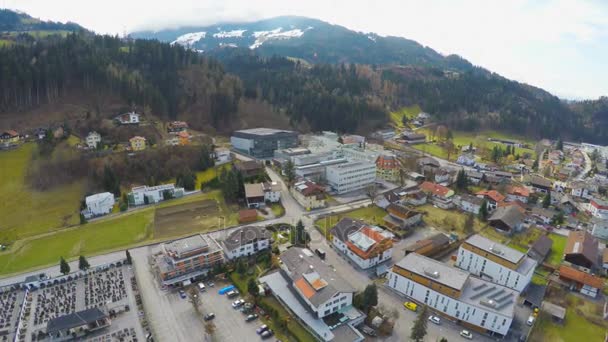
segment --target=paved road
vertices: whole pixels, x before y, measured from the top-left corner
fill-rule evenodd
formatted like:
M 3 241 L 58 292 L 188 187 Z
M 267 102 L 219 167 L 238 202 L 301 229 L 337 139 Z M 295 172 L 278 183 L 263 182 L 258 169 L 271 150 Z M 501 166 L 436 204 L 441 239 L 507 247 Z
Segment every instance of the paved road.
M 581 150 L 585 160 L 585 167 L 583 171 L 577 176 L 576 175 L 575 180 L 581 180 L 585 178 L 591 170 L 592 166 L 591 158 L 589 157 L 588 153 L 583 150 Z

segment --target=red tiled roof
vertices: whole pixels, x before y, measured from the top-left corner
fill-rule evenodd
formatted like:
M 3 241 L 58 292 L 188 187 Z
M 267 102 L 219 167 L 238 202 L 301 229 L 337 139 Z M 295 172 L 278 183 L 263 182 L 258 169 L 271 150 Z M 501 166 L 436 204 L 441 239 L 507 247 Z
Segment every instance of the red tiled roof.
M 510 189 L 509 187 L 508 193 L 514 195 L 518 196 L 529 197 L 530 195 L 530 190 L 525 187 L 511 187 Z
M 430 182 L 426 181 L 420 185 L 420 189 L 425 192 L 428 192 L 441 197 L 445 197 L 451 190 L 448 188 L 444 186 Z
M 11 137 L 15 137 L 19 135 L 18 132 L 17 132 L 14 130 L 9 130 L 5 132 L 7 134 L 11 136 Z
M 500 202 L 498 203 L 498 207 L 504 207 L 513 206 L 517 208 L 521 213 L 525 213 L 526 209 L 526 205 L 522 202 L 518 200 L 514 200 L 516 201 L 506 202 Z
M 605 282 L 600 278 L 591 274 L 581 271 L 565 265 L 561 265 L 559 271 L 559 276 L 568 279 L 593 287 L 593 288 L 602 289 Z
M 483 190 L 485 191 L 480 191 L 475 194 L 490 198 L 491 199 L 496 202 L 501 202 L 505 200 L 505 196 L 495 190 Z

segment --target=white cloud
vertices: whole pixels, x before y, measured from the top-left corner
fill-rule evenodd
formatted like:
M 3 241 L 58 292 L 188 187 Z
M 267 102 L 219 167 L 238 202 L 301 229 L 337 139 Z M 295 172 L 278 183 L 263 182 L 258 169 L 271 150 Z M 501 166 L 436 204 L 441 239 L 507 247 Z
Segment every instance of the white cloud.
M 608 4 L 601 0 L 578 1 L 568 0 L 511 0 L 507 1 L 473 0 L 458 1 L 448 0 L 394 0 L 372 1 L 317 0 L 301 1 L 267 0 L 263 1 L 239 0 L 176 0 L 169 2 L 165 0 L 114 0 L 96 1 L 62 0 L 4 0 L 6 6 L 19 9 L 38 17 L 63 21 L 71 20 L 99 32 L 117 34 L 143 28 L 154 29 L 187 25 L 204 25 L 225 21 L 248 21 L 280 15 L 299 15 L 317 18 L 361 31 L 410 38 L 446 54 L 457 53 L 473 62 L 511 78 L 545 88 L 564 96 L 595 97 L 608 94 L 608 70 L 602 64 L 608 57 L 608 47 L 604 46 L 608 36 Z

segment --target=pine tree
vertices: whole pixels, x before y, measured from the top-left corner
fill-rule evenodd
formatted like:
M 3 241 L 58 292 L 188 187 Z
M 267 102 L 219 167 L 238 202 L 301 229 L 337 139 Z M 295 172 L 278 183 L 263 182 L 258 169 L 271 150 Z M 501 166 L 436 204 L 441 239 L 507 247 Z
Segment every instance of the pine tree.
M 299 220 L 293 230 L 290 238 L 292 245 L 297 246 L 301 246 L 306 247 L 309 241 L 310 241 L 310 237 L 306 231 L 303 223 L 302 220 Z
M 543 208 L 548 208 L 551 204 L 551 194 L 550 192 L 546 192 L 548 193 L 543 197 L 542 204 Z
M 559 138 L 556 143 L 556 149 L 562 151 L 563 151 L 563 142 L 561 138 Z
M 60 272 L 64 275 L 66 275 L 70 273 L 70 267 L 69 265 L 63 257 L 61 257 L 60 260 Z
M 479 214 L 479 219 L 484 222 L 487 220 L 488 216 L 487 202 L 484 198 L 480 207 Z
M 415 321 L 413 326 L 412 326 L 410 338 L 416 342 L 422 342 L 427 333 L 427 307 L 423 306 Z
M 362 296 L 362 301 L 361 305 L 363 309 L 368 314 L 370 309 L 378 304 L 378 293 L 376 285 L 372 283 L 372 284 L 366 286 Z
M 133 264 L 132 263 L 132 259 L 129 251 L 127 248 L 126 253 L 126 263 L 129 265 Z
M 292 161 L 288 160 L 285 164 L 284 171 L 285 176 L 287 180 L 289 186 L 291 186 L 291 185 L 295 179 L 296 178 L 295 167 Z
M 90 268 L 90 266 L 87 260 L 84 256 L 81 255 L 79 258 L 79 270 L 84 271 Z
M 254 278 L 249 278 L 247 285 L 247 290 L 250 295 L 255 298 L 256 297 L 258 296 L 259 292 L 258 287 Z

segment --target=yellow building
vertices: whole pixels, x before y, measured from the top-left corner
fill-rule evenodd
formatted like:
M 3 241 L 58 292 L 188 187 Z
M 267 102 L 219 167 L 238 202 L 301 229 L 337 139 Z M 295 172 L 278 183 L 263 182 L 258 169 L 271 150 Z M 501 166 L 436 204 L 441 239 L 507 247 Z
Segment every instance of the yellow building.
M 131 146 L 132 151 L 140 151 L 145 150 L 146 146 L 146 140 L 144 137 L 138 136 L 134 136 L 136 137 L 132 137 L 129 141 Z
M 0 135 L 0 143 L 5 146 L 10 146 L 15 145 L 19 143 L 21 137 L 20 136 L 17 132 L 13 130 L 10 130 L 5 132 Z

